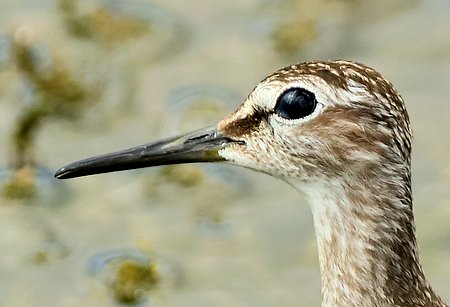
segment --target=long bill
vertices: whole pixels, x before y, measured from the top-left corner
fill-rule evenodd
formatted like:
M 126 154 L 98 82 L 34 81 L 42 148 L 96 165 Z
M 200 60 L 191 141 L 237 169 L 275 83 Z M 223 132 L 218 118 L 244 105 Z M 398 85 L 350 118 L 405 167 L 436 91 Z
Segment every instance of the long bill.
M 189 133 L 138 146 L 125 150 L 89 158 L 68 164 L 57 171 L 54 176 L 59 179 L 64 179 L 118 171 L 163 165 L 187 163 L 206 162 L 219 162 L 225 160 L 218 154 L 219 150 L 232 143 L 243 143 L 225 136 L 218 131 L 216 127 L 210 127 Z

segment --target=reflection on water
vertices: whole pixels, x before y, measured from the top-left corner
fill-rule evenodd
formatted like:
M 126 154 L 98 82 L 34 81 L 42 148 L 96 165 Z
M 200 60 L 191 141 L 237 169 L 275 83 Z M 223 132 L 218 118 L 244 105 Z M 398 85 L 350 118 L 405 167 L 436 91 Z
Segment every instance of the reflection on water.
M 73 160 L 146 142 L 156 138 L 211 125 L 239 105 L 254 86 L 269 73 L 287 64 L 313 59 L 348 58 L 376 67 L 395 83 L 406 100 L 415 133 L 413 164 L 418 235 L 425 269 L 432 284 L 450 302 L 450 226 L 450 162 L 448 158 L 450 98 L 450 13 L 448 1 L 354 1 L 266 0 L 209 2 L 201 1 L 119 1 L 41 1 L 23 0 L 11 5 L 0 2 L 0 117 L 3 127 L 0 131 L 0 182 L 3 194 L 0 205 L 0 306 L 111 306 L 114 302 L 145 305 L 179 306 L 312 306 L 320 302 L 320 284 L 313 228 L 307 203 L 288 186 L 269 177 L 226 165 L 183 165 L 97 176 L 64 182 L 53 181 L 50 170 Z

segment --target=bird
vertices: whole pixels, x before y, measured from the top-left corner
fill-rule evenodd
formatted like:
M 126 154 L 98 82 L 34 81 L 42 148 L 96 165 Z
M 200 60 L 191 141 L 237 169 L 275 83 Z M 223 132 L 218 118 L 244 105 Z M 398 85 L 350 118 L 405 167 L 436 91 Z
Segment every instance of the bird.
M 411 151 L 412 135 L 409 118 L 403 99 L 391 83 L 376 70 L 360 63 L 345 60 L 308 61 L 285 67 L 271 74 L 260 82 L 237 109 L 213 126 L 124 150 L 77 161 L 59 169 L 55 174 L 56 178 L 63 179 L 159 165 L 204 162 L 226 162 L 267 174 L 285 181 L 306 197 L 312 212 L 320 265 L 322 306 L 448 306 L 429 284 L 419 260 L 414 217 L 411 182 Z

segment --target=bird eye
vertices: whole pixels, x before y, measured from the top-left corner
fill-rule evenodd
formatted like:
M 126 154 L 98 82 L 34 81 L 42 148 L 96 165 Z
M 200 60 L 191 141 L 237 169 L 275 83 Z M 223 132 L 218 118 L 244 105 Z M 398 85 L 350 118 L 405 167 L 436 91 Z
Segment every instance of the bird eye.
M 275 112 L 283 118 L 288 119 L 299 119 L 311 114 L 314 110 L 316 106 L 317 102 L 313 93 L 305 89 L 301 88 L 292 88 L 287 90 L 283 93 L 279 97 L 275 107 Z

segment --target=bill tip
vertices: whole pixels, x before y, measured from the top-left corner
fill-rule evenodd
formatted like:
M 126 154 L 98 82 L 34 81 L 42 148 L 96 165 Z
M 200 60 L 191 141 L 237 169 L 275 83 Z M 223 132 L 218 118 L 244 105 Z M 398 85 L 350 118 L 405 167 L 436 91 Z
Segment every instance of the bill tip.
M 63 179 L 67 178 L 66 175 L 67 174 L 66 169 L 64 166 L 63 168 L 61 168 L 55 172 L 54 177 L 54 178 L 59 179 Z

